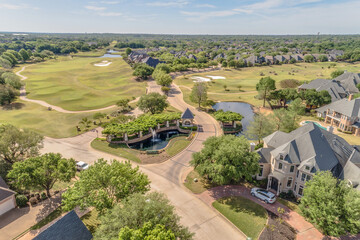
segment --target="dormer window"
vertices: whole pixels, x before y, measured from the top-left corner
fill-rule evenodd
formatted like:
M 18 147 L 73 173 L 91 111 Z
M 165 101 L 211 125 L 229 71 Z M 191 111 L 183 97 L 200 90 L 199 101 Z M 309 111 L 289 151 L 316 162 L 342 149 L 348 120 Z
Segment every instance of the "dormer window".
M 279 157 L 280 160 L 284 160 L 284 155 L 280 154 Z

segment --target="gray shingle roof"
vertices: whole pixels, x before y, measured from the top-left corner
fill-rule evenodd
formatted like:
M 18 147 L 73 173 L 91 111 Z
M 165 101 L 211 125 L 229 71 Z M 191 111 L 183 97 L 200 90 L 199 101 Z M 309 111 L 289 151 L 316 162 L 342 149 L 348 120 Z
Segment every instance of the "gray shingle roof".
M 0 201 L 1 201 L 15 194 L 17 193 L 9 189 L 9 187 L 4 180 L 0 177 Z
M 64 216 L 49 227 L 34 238 L 33 240 L 92 240 L 92 235 L 77 215 L 74 210 Z
M 10 188 L 9 187 L 0 175 L 0 187 L 6 188 Z
M 183 113 L 181 117 L 181 119 L 194 119 L 194 115 L 193 114 L 188 107 Z
M 346 73 L 344 73 L 336 78 L 334 79 L 339 82 L 345 89 L 347 91 L 350 93 L 358 93 L 359 91 L 359 89 L 355 86 L 360 83 L 360 74 L 358 73 L 344 72 Z
M 338 101 L 336 101 L 330 104 L 324 106 L 318 109 L 317 111 L 325 111 L 328 109 L 340 113 L 349 117 L 360 117 L 360 98 L 357 98 L 350 101 L 346 98 L 347 99 L 342 99 Z
M 303 84 L 297 88 L 302 89 L 314 89 L 319 92 L 320 91 L 324 90 L 328 91 L 332 99 L 332 101 L 336 101 L 341 99 L 346 96 L 346 92 L 344 88 L 336 81 L 334 80 L 320 79 L 316 79 L 308 83 Z
M 260 156 L 261 157 L 259 161 L 259 163 L 270 163 L 271 159 L 271 155 L 270 152 L 274 149 L 272 148 L 262 148 L 257 151 L 257 152 Z

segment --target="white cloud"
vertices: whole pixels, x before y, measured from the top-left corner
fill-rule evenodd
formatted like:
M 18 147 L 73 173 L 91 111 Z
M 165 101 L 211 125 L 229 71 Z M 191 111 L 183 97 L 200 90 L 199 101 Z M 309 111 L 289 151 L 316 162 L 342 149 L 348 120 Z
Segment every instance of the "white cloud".
M 166 2 L 160 1 L 152 2 L 145 4 L 149 6 L 160 7 L 183 7 L 189 4 L 191 2 L 184 0 L 175 0 L 173 1 L 164 1 Z
M 118 4 L 121 2 L 117 1 L 100 1 L 100 3 L 112 5 Z
M 102 11 L 106 10 L 106 7 L 102 7 L 92 6 L 85 6 L 86 9 L 94 11 Z
M 239 14 L 239 12 L 232 10 L 225 10 L 223 11 L 219 11 L 201 12 L 194 12 L 182 11 L 180 12 L 182 15 L 189 16 L 188 20 L 193 21 L 202 21 L 212 17 L 224 17 L 231 16 Z
M 97 14 L 97 15 L 102 16 L 110 16 L 108 17 L 116 16 L 120 16 L 123 14 L 119 12 L 100 12 L 98 13 Z
M 195 5 L 195 7 L 200 8 L 216 8 L 216 6 L 215 5 L 207 4 L 199 4 Z
M 0 3 L 0 9 L 16 10 L 25 9 L 30 9 L 37 10 L 40 8 L 32 6 L 25 4 L 17 4 L 19 5 L 14 4 Z

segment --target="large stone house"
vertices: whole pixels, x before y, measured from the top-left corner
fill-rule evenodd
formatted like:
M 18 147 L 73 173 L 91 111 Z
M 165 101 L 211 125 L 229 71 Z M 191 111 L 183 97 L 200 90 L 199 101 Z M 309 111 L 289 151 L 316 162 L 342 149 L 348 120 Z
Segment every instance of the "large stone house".
M 338 82 L 334 80 L 320 79 L 316 79 L 308 83 L 305 83 L 298 87 L 298 90 L 301 91 L 310 89 L 314 89 L 319 92 L 319 91 L 326 90 L 330 94 L 332 101 L 333 102 L 344 98 L 348 96 L 345 90 Z
M 348 98 L 340 100 L 316 109 L 318 116 L 324 118 L 324 122 L 341 130 L 342 131 L 350 132 L 356 136 L 360 136 L 360 98 L 353 99 L 353 95 L 351 93 Z
M 360 154 L 357 148 L 353 147 L 340 137 L 321 128 L 313 123 L 309 123 L 289 133 L 277 131 L 263 139 L 265 145 L 258 152 L 261 157 L 259 161 L 261 172 L 255 177 L 258 179 L 268 179 L 267 189 L 276 193 L 292 191 L 297 198 L 302 196 L 306 181 L 310 180 L 316 172 L 323 171 L 330 171 L 336 177 L 342 179 L 347 179 L 350 185 L 359 190 L 360 190 L 359 182 L 360 170 Z

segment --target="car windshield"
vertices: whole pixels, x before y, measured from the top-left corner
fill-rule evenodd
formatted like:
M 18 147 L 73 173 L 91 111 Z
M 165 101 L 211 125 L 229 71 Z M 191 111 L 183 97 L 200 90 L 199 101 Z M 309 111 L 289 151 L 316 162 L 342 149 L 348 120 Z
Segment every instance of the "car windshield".
M 84 163 L 79 166 L 83 167 L 88 166 L 86 165 L 88 164 Z

